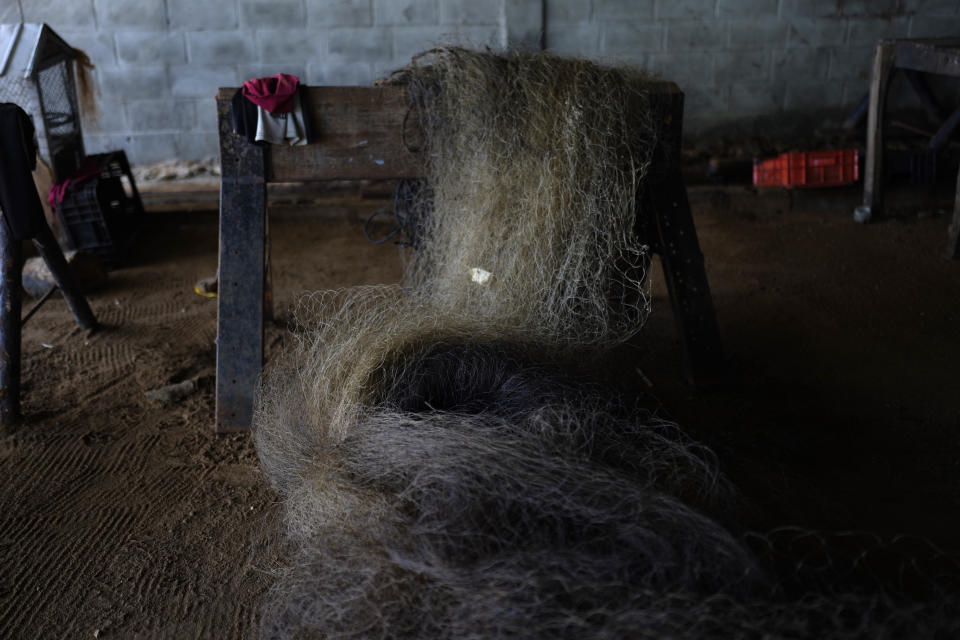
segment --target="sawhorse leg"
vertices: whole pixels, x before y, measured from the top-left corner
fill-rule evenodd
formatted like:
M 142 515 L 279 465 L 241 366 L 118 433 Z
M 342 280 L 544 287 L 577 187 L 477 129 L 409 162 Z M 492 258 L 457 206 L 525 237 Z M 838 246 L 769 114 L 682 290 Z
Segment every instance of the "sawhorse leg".
M 664 97 L 653 109 L 655 116 L 662 121 L 661 138 L 653 157 L 651 173 L 641 199 L 643 208 L 648 214 L 638 219 L 638 232 L 652 244 L 655 252 L 659 253 L 681 344 L 684 375 L 694 388 L 705 388 L 720 382 L 725 367 L 716 315 L 706 274 L 704 262 L 691 212 L 681 169 L 681 148 L 684 95 L 677 92 Z
M 266 216 L 266 195 L 264 149 L 232 133 L 229 109 L 220 112 L 221 168 L 220 214 L 216 399 L 216 432 L 244 431 L 251 427 L 254 405 L 254 394 L 263 363 L 265 224 Z
M 722 380 L 724 365 L 719 329 L 705 269 L 703 255 L 700 248 L 680 168 L 677 164 L 667 172 L 664 180 L 653 194 L 657 246 L 681 343 L 685 374 L 689 383 L 696 388 L 706 388 Z
M 947 255 L 949 259 L 960 259 L 960 171 L 958 171 L 954 209 L 951 223 L 948 230 L 948 240 Z

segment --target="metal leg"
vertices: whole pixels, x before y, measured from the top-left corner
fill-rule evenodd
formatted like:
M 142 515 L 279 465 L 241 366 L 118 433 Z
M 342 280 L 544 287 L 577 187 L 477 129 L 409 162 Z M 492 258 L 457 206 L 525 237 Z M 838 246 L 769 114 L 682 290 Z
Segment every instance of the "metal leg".
M 5 426 L 12 426 L 20 422 L 21 330 L 21 313 L 22 297 L 20 280 L 23 259 L 20 241 L 15 239 L 5 220 L 0 215 L 0 277 L 0 421 Z
M 863 223 L 875 219 L 882 215 L 883 154 L 884 150 L 883 127 L 883 119 L 889 84 L 895 56 L 895 44 L 891 42 L 882 42 L 877 45 L 871 77 L 870 98 L 868 113 L 866 161 L 864 175 L 864 197 L 863 204 L 856 208 L 854 215 L 855 221 Z
M 956 188 L 957 190 L 952 220 L 948 230 L 948 239 L 947 256 L 951 259 L 960 259 L 960 170 L 958 172 Z
M 228 104 L 220 104 L 221 181 L 219 243 L 218 322 L 216 398 L 216 432 L 243 431 L 251 427 L 255 391 L 263 360 L 263 340 L 266 193 L 263 149 L 232 133 Z
M 49 227 L 44 223 L 32 242 L 46 263 L 71 312 L 79 326 L 84 329 L 94 329 L 99 325 L 87 301 L 73 275 L 64 256 Z

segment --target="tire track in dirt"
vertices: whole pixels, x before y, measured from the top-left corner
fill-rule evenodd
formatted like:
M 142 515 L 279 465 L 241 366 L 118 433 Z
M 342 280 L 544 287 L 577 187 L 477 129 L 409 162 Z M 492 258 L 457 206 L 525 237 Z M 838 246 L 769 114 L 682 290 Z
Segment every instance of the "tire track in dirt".
M 122 304 L 109 307 L 103 310 L 99 319 L 102 324 L 110 326 L 117 326 L 129 323 L 146 324 L 160 324 L 165 325 L 175 318 L 200 313 L 209 313 L 208 307 L 204 305 L 188 304 L 175 300 L 166 299 L 157 302 L 147 303 Z
M 147 510 L 146 506 L 140 505 L 134 508 L 120 507 L 109 508 L 106 514 L 99 516 L 101 521 L 98 527 L 88 536 L 71 549 L 67 564 L 47 590 L 53 594 L 52 601 L 53 606 L 64 600 L 72 593 L 74 602 L 83 597 L 75 592 L 78 584 L 88 573 L 92 565 L 106 561 L 130 536 L 131 525 L 140 519 Z M 63 628 L 62 624 L 50 623 L 45 627 L 41 626 L 38 630 L 38 637 L 52 637 L 55 632 Z
M 87 448 L 77 450 L 78 435 L 67 434 L 52 439 L 50 445 L 42 448 L 32 460 L 29 471 L 16 477 L 16 491 L 22 499 L 23 494 L 32 490 L 36 492 L 51 488 L 50 485 L 61 479 L 63 475 L 78 471 L 88 465 L 95 452 Z
M 24 531 L 23 540 L 30 542 L 31 553 L 16 556 L 8 569 L 14 574 L 12 595 L 7 601 L 7 606 L 0 610 L 0 628 L 9 633 L 21 631 L 15 621 L 26 615 L 35 615 L 37 611 L 34 602 L 42 592 L 40 583 L 46 583 L 52 575 L 58 573 L 51 568 L 60 566 L 63 559 L 71 550 L 64 544 L 58 545 L 59 537 L 54 529 L 60 529 L 69 516 L 65 513 L 56 518 L 48 520 L 43 518 L 32 527 Z M 12 633 L 9 637 L 39 637 L 34 634 L 22 633 Z

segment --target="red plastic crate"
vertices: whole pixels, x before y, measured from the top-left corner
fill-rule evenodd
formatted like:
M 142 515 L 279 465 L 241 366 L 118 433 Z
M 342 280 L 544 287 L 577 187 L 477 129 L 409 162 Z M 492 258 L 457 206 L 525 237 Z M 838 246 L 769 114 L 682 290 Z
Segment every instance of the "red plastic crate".
M 753 172 L 753 185 L 760 187 L 775 187 L 800 188 L 843 186 L 855 183 L 859 179 L 858 152 L 855 148 L 825 151 L 784 153 L 775 158 L 764 160 L 754 159 Z

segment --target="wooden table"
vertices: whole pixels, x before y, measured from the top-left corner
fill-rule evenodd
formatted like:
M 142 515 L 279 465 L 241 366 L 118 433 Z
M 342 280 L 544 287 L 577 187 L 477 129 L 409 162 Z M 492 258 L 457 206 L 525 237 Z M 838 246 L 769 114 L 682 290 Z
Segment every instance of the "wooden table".
M 296 147 L 252 144 L 233 132 L 229 102 L 237 89 L 222 87 L 217 95 L 221 165 L 216 411 L 217 432 L 241 431 L 250 428 L 257 381 L 263 365 L 263 341 L 266 251 L 267 182 L 416 178 L 424 175 L 422 158 L 405 147 L 400 131 L 411 102 L 406 87 L 310 87 L 306 117 L 310 117 L 317 138 L 314 144 Z M 655 86 L 650 99 L 657 121 L 663 124 L 644 194 L 644 209 L 656 212 L 652 219 L 638 219 L 638 231 L 660 256 L 682 345 L 683 367 L 690 382 L 703 387 L 722 377 L 723 360 L 716 318 L 680 166 L 680 147 L 684 94 L 672 83 L 664 83 Z
M 868 114 L 866 163 L 864 175 L 864 203 L 854 211 L 857 222 L 867 222 L 883 216 L 883 193 L 884 115 L 891 75 L 897 68 L 911 72 L 930 73 L 951 76 L 960 78 L 960 38 L 881 40 L 876 48 L 871 79 Z M 948 256 L 954 259 L 960 258 L 960 175 L 958 175 L 957 194 L 953 218 L 948 234 Z M 928 144 L 929 149 L 938 149 L 944 145 L 960 122 L 960 106 L 957 106 L 943 122 Z M 929 98 L 924 101 L 929 111 Z

